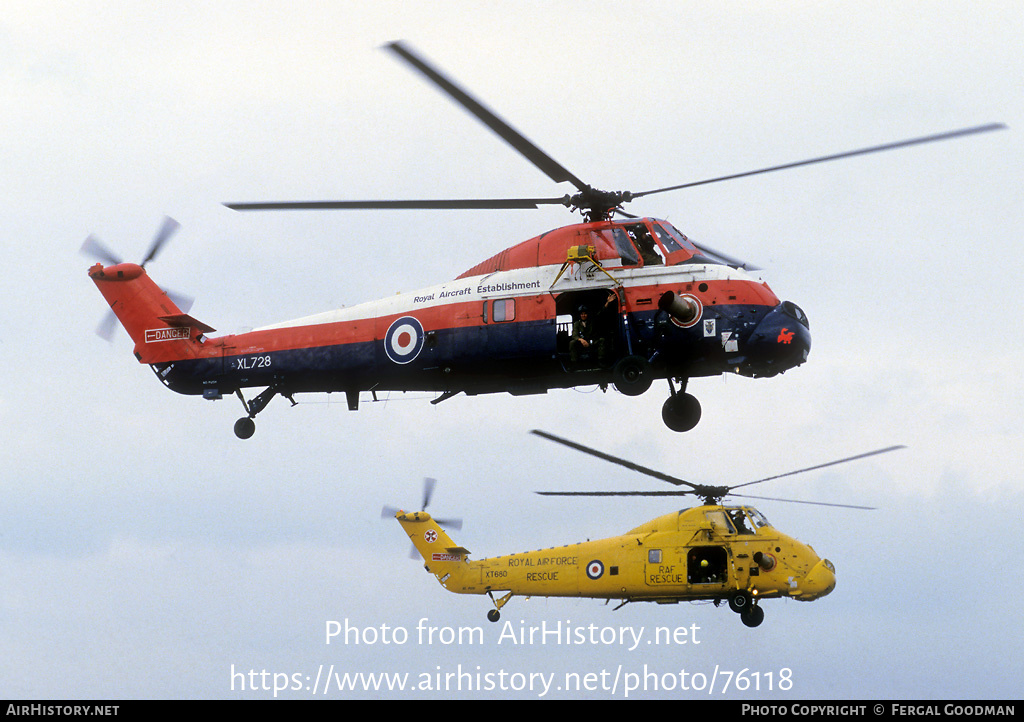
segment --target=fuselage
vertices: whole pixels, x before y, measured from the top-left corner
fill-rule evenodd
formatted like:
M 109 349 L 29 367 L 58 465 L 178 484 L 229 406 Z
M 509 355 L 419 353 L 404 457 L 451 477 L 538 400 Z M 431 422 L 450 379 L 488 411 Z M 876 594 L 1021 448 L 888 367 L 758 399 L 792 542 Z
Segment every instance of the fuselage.
M 773 376 L 805 361 L 811 344 L 806 316 L 792 303 L 781 303 L 768 286 L 748 273 L 706 258 L 668 223 L 652 219 L 570 225 L 512 247 L 449 282 L 371 302 L 259 328 L 247 333 L 210 338 L 195 332 L 174 359 L 158 340 L 136 339 L 136 353 L 172 391 L 215 398 L 249 387 L 265 386 L 283 394 L 318 391 L 430 391 L 446 393 L 540 393 L 548 389 L 611 381 L 611 363 L 628 355 L 647 359 L 656 377 L 695 377 L 731 372 L 754 376 Z M 585 304 L 598 311 L 612 360 L 569 367 L 569 345 L 574 315 Z M 666 293 L 684 298 L 696 313 L 679 319 L 664 307 Z M 569 250 L 588 246 L 592 253 L 587 260 L 566 261 Z M 647 249 L 636 236 L 646 232 Z
M 808 602 L 830 593 L 835 585 L 834 568 L 809 546 L 774 529 L 758 511 L 750 507 L 713 505 L 686 509 L 661 516 L 620 536 L 551 548 L 470 561 L 466 550 L 455 547 L 426 513 L 399 514 L 399 520 L 424 557 L 428 569 L 448 591 L 465 594 L 508 593 L 520 596 L 582 597 L 670 603 L 686 600 L 727 599 L 738 591 L 747 591 L 756 599 L 788 597 Z

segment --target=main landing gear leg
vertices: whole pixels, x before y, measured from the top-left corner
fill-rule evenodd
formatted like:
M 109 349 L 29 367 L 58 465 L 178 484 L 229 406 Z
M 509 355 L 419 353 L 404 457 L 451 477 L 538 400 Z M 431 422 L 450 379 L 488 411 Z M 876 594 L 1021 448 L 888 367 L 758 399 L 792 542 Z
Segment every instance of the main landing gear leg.
M 247 403 L 240 389 L 236 389 L 236 393 L 248 415 L 237 420 L 234 425 L 234 433 L 240 439 L 248 439 L 255 433 L 254 417 L 265 408 L 273 397 L 279 393 L 289 400 L 293 406 L 297 404 L 291 394 L 281 391 L 276 385 L 266 389 Z
M 509 601 L 512 596 L 512 592 L 511 591 L 499 599 L 495 599 L 490 591 L 488 591 L 488 595 L 495 605 L 495 608 L 488 611 L 487 618 L 490 622 L 497 622 L 500 618 L 500 609 Z
M 701 416 L 701 406 L 695 397 L 685 392 L 687 378 L 680 378 L 681 387 L 678 394 L 670 377 L 668 381 L 671 396 L 663 403 L 662 414 L 663 420 L 667 427 L 674 431 L 681 432 L 689 431 L 697 425 Z

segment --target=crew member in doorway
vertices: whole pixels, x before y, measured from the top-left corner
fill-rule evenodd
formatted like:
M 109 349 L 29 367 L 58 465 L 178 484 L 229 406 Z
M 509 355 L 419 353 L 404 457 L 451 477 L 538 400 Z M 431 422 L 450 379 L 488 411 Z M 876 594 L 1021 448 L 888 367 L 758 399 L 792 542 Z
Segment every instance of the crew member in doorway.
M 599 324 L 596 315 L 592 316 L 587 305 L 583 304 L 579 306 L 573 325 L 573 331 L 569 346 L 570 361 L 573 366 L 577 366 L 584 357 L 595 359 L 600 366 L 606 366 L 610 343 Z M 618 298 L 613 292 L 609 292 L 608 297 L 599 313 L 603 311 Z

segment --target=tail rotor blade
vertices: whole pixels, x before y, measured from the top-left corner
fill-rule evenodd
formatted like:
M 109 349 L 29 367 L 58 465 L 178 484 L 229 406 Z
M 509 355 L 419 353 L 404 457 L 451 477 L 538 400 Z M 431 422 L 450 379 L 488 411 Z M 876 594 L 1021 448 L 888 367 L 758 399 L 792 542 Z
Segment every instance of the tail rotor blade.
M 449 528 L 457 530 L 461 530 L 463 522 L 461 518 L 441 519 L 435 519 L 436 522 L 443 527 Z
M 177 221 L 169 217 L 165 217 L 163 222 L 152 243 L 147 254 L 140 265 L 144 268 L 147 263 L 155 258 L 164 244 L 178 229 L 180 225 Z
M 116 265 L 122 263 L 122 259 L 115 254 L 108 248 L 94 235 L 89 235 L 85 240 L 80 248 L 80 252 L 101 261 L 105 262 L 109 265 Z
M 437 482 L 436 479 L 427 477 L 424 481 L 423 501 L 422 502 L 421 510 L 425 510 L 428 506 Z
M 194 303 L 195 299 L 191 297 L 172 290 L 164 289 L 164 291 L 170 300 L 184 313 L 188 313 Z
M 109 311 L 104 317 L 96 329 L 96 334 L 108 342 L 112 342 L 114 336 L 116 331 L 117 319 L 113 311 Z

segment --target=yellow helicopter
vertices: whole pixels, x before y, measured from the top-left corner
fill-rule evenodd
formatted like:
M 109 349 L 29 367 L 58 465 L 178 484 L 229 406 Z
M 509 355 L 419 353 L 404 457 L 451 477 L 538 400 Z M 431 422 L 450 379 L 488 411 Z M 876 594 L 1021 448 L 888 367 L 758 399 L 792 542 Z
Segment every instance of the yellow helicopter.
M 500 610 L 514 596 L 581 597 L 621 601 L 616 610 L 628 603 L 644 601 L 666 604 L 706 600 L 718 606 L 724 600 L 748 628 L 760 625 L 765 617 L 760 600 L 785 597 L 811 602 L 833 591 L 836 581 L 834 566 L 809 546 L 775 529 L 759 511 L 748 505 L 722 505 L 725 496 L 771 499 L 733 493 L 734 489 L 905 448 L 893 446 L 733 486 L 712 486 L 688 482 L 536 429 L 536 435 L 686 489 L 671 491 L 578 492 L 536 492 L 545 495 L 588 496 L 697 496 L 705 502 L 700 506 L 665 514 L 619 536 L 558 547 L 469 561 L 469 550 L 454 543 L 439 523 L 429 513 L 384 510 L 384 516 L 393 513 L 425 562 L 425 568 L 451 593 L 489 595 L 494 605 L 486 617 L 494 623 L 500 619 Z M 773 500 L 862 509 L 872 507 L 781 499 Z M 424 498 L 424 510 L 429 500 L 429 491 Z

